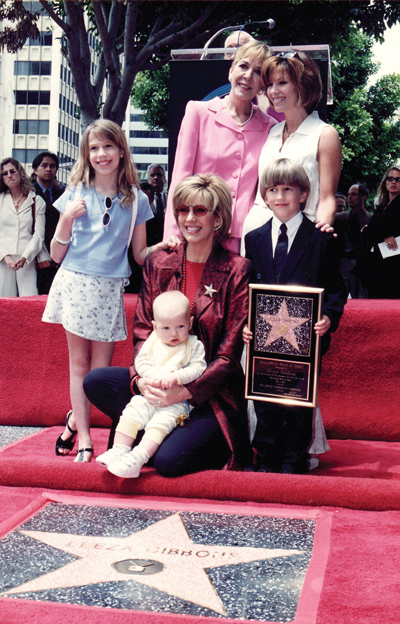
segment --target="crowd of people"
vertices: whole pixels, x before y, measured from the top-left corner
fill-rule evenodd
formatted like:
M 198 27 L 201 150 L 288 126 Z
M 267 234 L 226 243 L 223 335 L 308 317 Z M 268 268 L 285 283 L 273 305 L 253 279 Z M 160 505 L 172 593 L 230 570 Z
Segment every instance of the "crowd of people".
M 165 194 L 166 170 L 157 162 L 149 166 L 146 182 L 140 185 L 123 131 L 111 121 L 98 120 L 86 128 L 67 188 L 57 182 L 58 157 L 49 152 L 40 153 L 33 162 L 34 184 L 14 158 L 7 158 L 0 164 L 0 296 L 48 295 L 42 321 L 63 325 L 68 342 L 71 408 L 66 415 L 65 431 L 56 439 L 56 455 L 69 455 L 78 436 L 77 462 L 91 462 L 94 452 L 90 429 L 91 403 L 112 419 L 109 446 L 95 460 L 120 478 L 138 477 L 144 464 L 150 462 L 163 476 L 177 476 L 208 469 L 256 470 L 264 472 L 303 473 L 315 464 L 315 455 L 328 449 L 320 409 L 261 401 L 247 405 L 241 360 L 244 346 L 255 338 L 247 326 L 249 283 L 323 288 L 325 292 L 321 314 L 312 331 L 322 339 L 322 354 L 328 350 L 331 333 L 337 329 L 347 297 L 398 297 L 400 287 L 394 278 L 398 267 L 400 169 L 393 165 L 382 179 L 374 215 L 365 209 L 369 189 L 357 182 L 349 188 L 348 197 L 336 193 L 341 171 L 341 146 L 336 130 L 320 118 L 316 110 L 323 93 L 318 65 L 303 52 L 294 51 L 273 55 L 266 44 L 251 38 L 238 48 L 229 71 L 230 94 L 207 102 L 189 102 L 181 125 L 169 191 Z M 134 264 L 140 266 L 135 278 L 140 285 L 133 328 L 134 362 L 131 367 L 111 367 L 115 343 L 127 337 L 123 295 Z M 253 408 L 256 417 L 255 438 L 250 438 L 248 413 Z M 264 113 L 257 104 L 261 92 L 267 95 L 270 108 Z

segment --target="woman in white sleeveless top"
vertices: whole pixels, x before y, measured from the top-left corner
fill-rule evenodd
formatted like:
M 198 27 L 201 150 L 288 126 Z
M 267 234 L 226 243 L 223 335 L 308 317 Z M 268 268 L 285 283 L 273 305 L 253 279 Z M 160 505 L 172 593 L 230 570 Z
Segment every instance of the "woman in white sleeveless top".
M 304 212 L 319 227 L 325 230 L 333 223 L 336 210 L 335 195 L 341 171 L 341 147 L 338 134 L 334 128 L 321 120 L 315 110 L 321 98 L 322 90 L 321 80 L 317 64 L 304 53 L 292 51 L 282 55 L 271 57 L 264 62 L 262 70 L 262 79 L 270 104 L 276 111 L 285 115 L 285 120 L 272 128 L 261 152 L 259 163 L 259 178 L 267 165 L 278 158 L 287 157 L 295 160 L 304 166 L 310 179 L 311 189 Z M 264 224 L 272 215 L 271 211 L 267 208 L 258 190 L 255 202 L 244 223 L 243 235 Z
M 261 152 L 259 163 L 259 180 L 266 166 L 278 158 L 290 158 L 302 164 L 305 168 L 310 180 L 311 189 L 304 212 L 321 230 L 329 230 L 335 218 L 336 208 L 335 195 L 341 172 L 341 146 L 337 131 L 331 126 L 322 121 L 315 110 L 322 96 L 322 85 L 318 65 L 304 53 L 292 51 L 271 57 L 264 62 L 262 69 L 262 81 L 271 106 L 279 113 L 284 113 L 286 119 L 272 128 Z M 244 247 L 244 238 L 247 233 L 259 227 L 272 217 L 272 212 L 265 204 L 258 189 L 255 203 L 244 221 L 242 236 L 242 254 Z M 315 455 L 329 450 L 323 425 L 321 413 L 318 406 L 314 415 L 314 436 L 310 450 L 310 469 L 315 468 L 319 462 Z M 252 422 L 252 406 L 249 406 L 249 417 Z

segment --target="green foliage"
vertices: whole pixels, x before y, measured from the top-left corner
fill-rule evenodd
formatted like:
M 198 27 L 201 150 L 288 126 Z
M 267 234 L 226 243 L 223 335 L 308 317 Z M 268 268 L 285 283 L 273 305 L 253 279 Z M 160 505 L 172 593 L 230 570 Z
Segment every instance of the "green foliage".
M 169 111 L 169 65 L 165 65 L 159 69 L 146 72 L 139 72 L 133 85 L 131 98 L 134 105 L 138 108 L 144 110 L 144 122 L 152 129 L 162 129 L 167 135 L 168 131 Z
M 17 52 L 24 44 L 29 37 L 35 38 L 39 36 L 39 32 L 36 23 L 40 13 L 31 13 L 25 9 L 22 2 L 9 2 L 9 0 L 0 0 L 0 22 L 4 20 L 0 34 L 0 52 L 5 48 L 10 52 Z
M 351 27 L 346 38 L 337 39 L 332 46 L 332 73 L 334 104 L 329 111 L 329 120 L 337 129 L 341 139 L 343 151 L 343 160 L 342 173 L 339 187 L 341 191 L 346 192 L 350 185 L 358 181 L 367 185 L 373 195 L 385 170 L 400 157 L 400 121 L 396 120 L 396 112 L 400 106 L 400 74 L 394 74 L 380 78 L 374 85 L 368 86 L 368 79 L 378 71 L 378 65 L 372 61 L 373 38 Z

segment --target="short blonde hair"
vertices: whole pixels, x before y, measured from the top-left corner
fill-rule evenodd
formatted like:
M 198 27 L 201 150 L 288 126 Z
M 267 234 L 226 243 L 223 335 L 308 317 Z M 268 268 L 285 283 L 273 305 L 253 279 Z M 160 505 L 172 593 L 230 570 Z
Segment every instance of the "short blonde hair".
M 318 66 L 305 52 L 294 51 L 294 56 L 288 57 L 276 55 L 271 57 L 264 62 L 261 73 L 263 85 L 266 90 L 271 80 L 271 74 L 275 72 L 287 74 L 295 86 L 299 94 L 298 107 L 303 107 L 309 115 L 316 109 L 322 96 L 322 83 Z M 271 107 L 273 104 L 268 97 Z
M 119 125 L 107 119 L 101 119 L 93 122 L 86 129 L 81 140 L 79 157 L 72 170 L 69 183 L 70 186 L 76 186 L 78 182 L 82 182 L 88 187 L 96 175 L 89 159 L 89 141 L 92 135 L 99 139 L 108 140 L 116 145 L 118 149 L 122 151 L 123 155 L 120 159 L 119 163 L 117 183 L 117 191 L 123 195 L 122 204 L 129 210 L 135 197 L 135 195 L 133 187 L 139 188 L 139 184 L 135 168 L 131 160 L 130 153 L 125 134 Z
M 250 59 L 258 61 L 262 65 L 270 57 L 272 53 L 268 45 L 263 42 L 259 41 L 253 39 L 253 40 L 241 46 L 237 51 L 234 59 L 232 63 L 231 68 L 233 68 L 242 58 L 249 57 Z
M 265 202 L 267 189 L 279 185 L 285 185 L 294 186 L 300 188 L 301 192 L 306 192 L 308 196 L 310 189 L 310 181 L 304 166 L 294 160 L 286 158 L 281 158 L 269 164 L 262 173 L 260 180 L 260 193 Z M 300 209 L 304 210 L 306 202 L 301 202 Z
M 175 316 L 179 314 L 185 314 L 190 319 L 190 303 L 187 297 L 181 292 L 177 290 L 172 290 L 170 291 L 165 291 L 156 297 L 153 302 L 153 317 L 155 321 L 157 315 L 162 309 L 166 315 L 170 314 L 172 309 L 172 316 Z
M 215 231 L 215 236 L 222 241 L 228 238 L 232 222 L 232 196 L 230 188 L 224 180 L 217 174 L 209 173 L 207 174 L 197 174 L 184 179 L 176 186 L 173 198 L 173 206 L 174 210 L 182 204 L 187 205 L 195 201 L 196 204 L 202 204 L 213 211 L 214 215 L 219 217 L 221 221 L 221 227 Z M 178 224 L 178 218 L 175 211 L 175 218 Z

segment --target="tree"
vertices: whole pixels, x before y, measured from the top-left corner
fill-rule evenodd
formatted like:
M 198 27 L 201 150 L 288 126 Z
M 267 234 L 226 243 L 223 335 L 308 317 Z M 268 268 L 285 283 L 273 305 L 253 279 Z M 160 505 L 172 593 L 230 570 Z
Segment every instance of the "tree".
M 250 27 L 250 32 L 271 45 L 310 44 L 326 43 L 332 46 L 341 59 L 343 68 L 347 60 L 350 67 L 352 48 L 347 45 L 349 33 L 360 32 L 369 36 L 368 41 L 372 43 L 372 37 L 382 41 L 385 29 L 400 20 L 400 2 L 390 2 L 380 1 L 376 2 L 362 1 L 352 2 L 347 0 L 330 2 L 324 1 L 316 1 L 289 0 L 285 2 L 270 2 L 261 4 L 257 1 L 249 3 L 247 19 L 263 19 L 271 16 L 276 22 L 276 27 L 270 31 Z M 169 102 L 169 94 L 166 89 L 168 75 L 167 70 L 160 72 L 150 69 L 140 73 L 140 81 L 133 84 L 132 98 L 135 105 L 144 111 L 146 122 L 152 128 L 161 128 L 168 131 L 166 116 Z M 358 76 L 349 74 L 349 68 L 343 80 L 351 77 L 357 83 L 364 80 L 362 71 L 369 71 L 371 76 L 375 71 L 370 62 L 368 70 L 357 65 Z M 153 104 L 151 94 L 159 93 L 159 89 L 163 92 L 164 98 L 163 107 Z M 222 47 L 224 40 L 228 33 L 224 32 L 215 41 L 215 45 Z M 338 89 L 341 79 L 337 72 L 335 87 L 335 98 L 340 99 Z M 230 6 L 237 3 L 229 1 Z
M 278 24 L 269 37 L 270 43 L 306 43 L 331 42 L 333 34 L 345 32 L 351 21 L 376 38 L 382 37 L 385 28 L 396 22 L 400 16 L 400 3 L 386 0 L 326 1 L 306 1 L 296 0 L 264 2 L 212 1 L 198 1 L 86 0 L 58 0 L 51 2 L 39 0 L 43 8 L 64 33 L 65 51 L 73 77 L 80 108 L 83 127 L 99 116 L 99 99 L 106 77 L 110 87 L 102 112 L 103 117 L 122 123 L 134 80 L 139 71 L 159 68 L 168 62 L 170 50 L 175 47 L 201 47 L 213 33 L 223 27 L 273 17 Z M 0 50 L 5 47 L 12 52 L 19 50 L 29 36 L 37 36 L 36 22 L 39 14 L 27 11 L 20 0 L 0 0 L 0 20 L 6 20 L 7 25 L 0 34 Z M 100 40 L 98 65 L 95 77 L 91 80 L 88 30 L 96 33 Z M 122 52 L 125 59 L 121 63 Z
M 329 120 L 337 129 L 341 138 L 343 150 L 343 162 L 340 188 L 345 191 L 357 181 L 365 183 L 371 191 L 375 191 L 385 170 L 398 159 L 400 152 L 400 121 L 396 119 L 396 112 L 400 106 L 400 73 L 381 77 L 374 85 L 368 86 L 368 79 L 378 71 L 378 65 L 372 62 L 372 52 L 373 38 L 352 27 L 346 38 L 337 41 L 332 46 L 332 74 L 334 98 L 334 104 L 329 113 Z
M 161 129 L 168 135 L 169 121 L 169 65 L 165 65 L 157 70 L 146 72 L 139 72 L 134 82 L 132 89 L 132 101 L 135 106 L 144 111 L 144 121 L 150 129 Z

